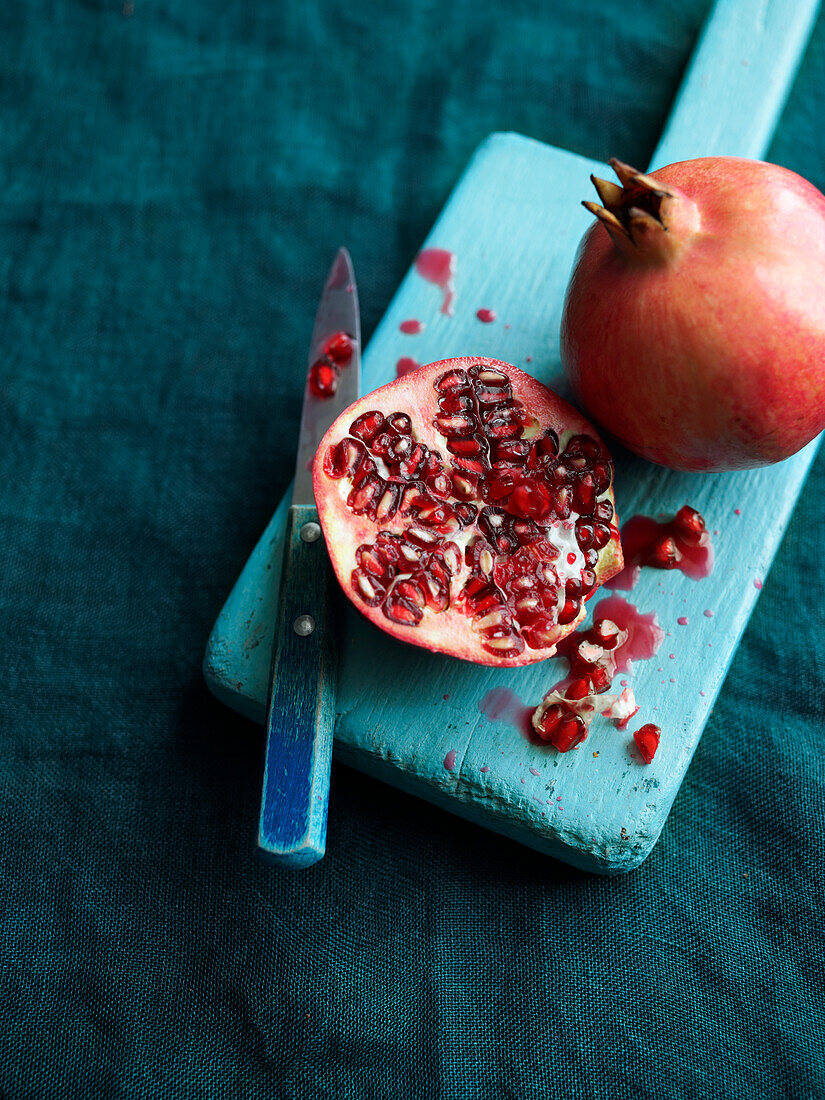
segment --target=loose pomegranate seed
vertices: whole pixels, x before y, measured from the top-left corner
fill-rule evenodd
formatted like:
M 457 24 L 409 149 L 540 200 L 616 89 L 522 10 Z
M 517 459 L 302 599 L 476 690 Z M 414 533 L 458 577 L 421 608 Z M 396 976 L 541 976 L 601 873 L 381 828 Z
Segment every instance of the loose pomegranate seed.
M 707 531 L 703 517 L 695 509 L 685 504 L 676 514 L 673 520 L 673 525 L 680 537 L 690 544 L 698 544 Z
M 553 704 L 545 711 L 540 723 L 540 727 L 537 731 L 540 737 L 548 742 L 560 752 L 567 752 L 584 740 L 587 732 L 586 725 L 582 718 L 569 708 L 561 704 Z
M 333 396 L 337 391 L 340 374 L 340 370 L 335 364 L 325 360 L 319 360 L 311 366 L 308 377 L 309 387 L 314 395 L 325 398 Z
M 670 535 L 663 535 L 654 541 L 643 557 L 642 564 L 661 569 L 671 569 L 676 567 L 682 556 L 674 538 Z
M 323 354 L 331 361 L 341 367 L 346 366 L 352 358 L 354 349 L 354 342 L 351 336 L 345 332 L 338 332 L 330 337 L 323 346 Z
M 661 732 L 660 728 L 653 724 L 646 724 L 633 734 L 636 745 L 646 764 L 650 764 L 654 757 L 660 742 Z

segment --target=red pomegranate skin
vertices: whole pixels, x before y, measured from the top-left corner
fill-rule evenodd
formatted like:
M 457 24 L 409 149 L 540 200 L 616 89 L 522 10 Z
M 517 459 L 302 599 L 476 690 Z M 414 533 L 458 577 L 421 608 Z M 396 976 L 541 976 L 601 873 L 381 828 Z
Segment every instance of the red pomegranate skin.
M 356 514 L 349 502 L 359 475 L 330 476 L 330 456 L 344 441 L 353 439 L 352 425 L 365 414 L 379 412 L 388 420 L 398 412 L 411 418 L 413 442 L 440 456 L 445 472 L 452 478 L 458 471 L 447 445 L 448 439 L 437 423 L 440 395 L 436 387 L 447 372 L 487 368 L 507 376 L 515 405 L 524 407 L 525 425 L 517 430 L 524 441 L 538 440 L 550 428 L 559 435 L 559 451 L 563 451 L 574 437 L 585 436 L 597 444 L 609 465 L 609 456 L 595 429 L 571 406 L 530 376 L 509 364 L 485 357 L 465 357 L 428 364 L 361 398 L 337 418 L 321 442 L 313 464 L 313 483 L 317 508 L 332 564 L 341 587 L 356 608 L 380 629 L 402 641 L 479 664 L 501 667 L 523 666 L 553 656 L 558 641 L 572 632 L 585 616 L 586 591 L 570 605 L 565 596 L 568 577 L 575 586 L 585 564 L 575 528 L 575 513 L 565 525 L 553 517 L 542 519 L 541 532 L 559 540 L 556 559 L 531 558 L 531 547 L 521 543 L 514 553 L 494 552 L 495 568 L 487 572 L 503 590 L 508 582 L 500 580 L 516 561 L 527 561 L 532 577 L 549 561 L 558 573 L 559 598 L 550 625 L 542 628 L 537 641 L 523 612 L 514 629 L 519 651 L 497 651 L 480 627 L 488 614 L 496 615 L 498 603 L 476 614 L 465 597 L 468 583 L 479 576 L 467 560 L 468 546 L 481 537 L 481 514 L 488 505 L 480 493 L 462 497 L 462 503 L 477 509 L 479 518 L 456 531 L 431 528 L 442 544 L 453 543 L 453 564 L 460 559 L 449 580 L 448 605 L 434 609 L 427 603 L 416 623 L 395 622 L 385 614 L 385 601 L 370 605 L 355 588 L 359 549 L 367 548 L 374 567 L 374 548 L 387 533 L 404 538 L 420 521 L 398 514 L 379 520 L 376 515 Z M 609 536 L 592 568 L 596 580 L 591 592 L 622 569 L 623 561 L 611 485 L 598 495 L 598 502 L 611 513 Z M 418 567 L 405 567 L 401 558 L 395 578 L 386 583 L 387 590 Z M 540 582 L 525 594 L 546 594 L 553 589 L 553 582 Z M 514 623 L 513 605 L 519 594 L 503 603 L 507 623 Z M 441 498 L 451 509 L 457 503 L 454 493 Z M 506 512 L 508 524 L 520 518 Z M 436 571 L 442 583 L 443 596 L 444 569 Z M 495 635 L 498 627 L 484 629 Z
M 649 174 L 673 196 L 662 247 L 626 247 L 597 220 L 584 237 L 567 294 L 562 323 L 561 349 L 564 366 L 580 404 L 601 426 L 634 452 L 661 465 L 683 470 L 732 470 L 768 465 L 794 454 L 825 428 L 825 196 L 799 175 L 778 166 L 740 158 L 718 157 L 679 162 Z

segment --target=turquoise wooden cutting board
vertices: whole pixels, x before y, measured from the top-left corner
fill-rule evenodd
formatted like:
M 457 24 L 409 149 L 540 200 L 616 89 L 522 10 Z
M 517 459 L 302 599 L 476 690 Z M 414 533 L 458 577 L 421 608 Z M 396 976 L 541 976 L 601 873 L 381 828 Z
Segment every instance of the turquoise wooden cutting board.
M 687 501 L 702 512 L 713 535 L 716 563 L 712 576 L 700 581 L 647 569 L 628 598 L 644 613 L 654 611 L 666 635 L 659 653 L 626 675 L 642 708 L 630 728 L 653 721 L 663 729 L 655 762 L 646 767 L 632 748 L 629 734 L 598 718 L 582 747 L 564 756 L 529 741 L 520 729 L 527 705 L 535 706 L 566 670 L 558 659 L 518 670 L 494 670 L 438 656 L 395 642 L 364 621 L 348 603 L 340 625 L 342 642 L 335 733 L 335 755 L 367 773 L 578 867 L 605 873 L 630 871 L 647 857 L 662 829 L 815 454 L 815 444 L 779 467 L 733 475 L 684 475 L 656 467 L 622 452 L 616 453 L 616 499 L 620 515 L 673 513 Z M 441 313 L 441 292 L 411 269 L 370 342 L 362 362 L 365 393 L 393 379 L 401 356 L 424 362 L 460 355 L 488 355 L 510 361 L 563 392 L 557 348 L 561 307 L 578 240 L 591 220 L 578 202 L 590 194 L 589 174 L 611 176 L 606 166 L 514 134 L 494 134 L 478 149 L 425 244 L 456 254 L 454 315 Z M 764 155 L 818 9 L 814 0 L 723 1 L 714 8 L 650 168 L 691 156 L 717 154 Z M 257 721 L 264 719 L 287 503 L 282 502 L 240 576 L 210 636 L 203 669 L 209 686 L 221 700 Z M 408 336 L 398 326 L 410 318 L 423 322 L 423 332 Z M 494 310 L 496 321 L 481 323 L 478 309 Z

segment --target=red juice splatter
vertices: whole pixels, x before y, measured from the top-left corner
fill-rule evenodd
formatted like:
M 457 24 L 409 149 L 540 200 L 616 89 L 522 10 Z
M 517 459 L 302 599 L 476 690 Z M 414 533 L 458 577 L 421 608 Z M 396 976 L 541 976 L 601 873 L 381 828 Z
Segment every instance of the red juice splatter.
M 480 768 L 480 772 L 483 773 L 488 773 L 490 770 L 489 766 L 485 765 Z
M 406 334 L 419 334 L 425 327 L 423 323 L 416 319 L 408 319 L 401 322 L 399 326 L 400 331 Z
M 689 620 L 687 616 L 682 616 L 677 619 L 677 623 L 682 626 L 686 626 L 689 625 Z
M 714 617 L 714 612 L 710 609 L 706 609 L 703 613 L 705 617 L 710 618 Z
M 402 357 L 397 361 L 396 368 L 396 375 L 399 379 L 415 370 L 421 365 L 418 361 L 411 357 Z
M 444 759 L 443 764 L 444 768 L 451 773 L 455 768 L 457 752 L 453 749 L 448 751 Z
M 734 510 L 734 514 L 738 516 L 741 515 L 741 509 L 737 508 L 735 509 Z
M 661 522 L 645 515 L 636 515 L 624 523 L 621 532 L 621 537 L 625 568 L 616 576 L 606 583 L 606 587 L 627 591 L 632 589 L 638 581 L 642 564 L 652 564 L 650 558 L 656 547 L 663 539 L 671 538 L 679 555 L 678 560 L 665 567 L 677 569 L 693 580 L 703 579 L 712 572 L 714 557 L 710 537 L 705 531 L 698 542 L 687 541 L 672 520 Z
M 479 711 L 491 721 L 501 721 L 508 724 L 530 740 L 535 739 L 531 719 L 534 707 L 526 706 L 519 697 L 509 689 L 504 687 L 496 687 L 487 692 L 479 704 Z
M 454 283 L 455 264 L 456 258 L 453 252 L 439 248 L 428 248 L 420 252 L 415 261 L 415 267 L 418 274 L 441 289 L 444 295 L 441 308 L 443 314 L 452 315 L 455 296 Z
M 640 613 L 635 605 L 616 595 L 606 597 L 600 600 L 594 612 L 594 618 L 606 618 L 612 621 L 623 631 L 627 631 L 628 635 L 627 641 L 615 650 L 617 672 L 629 672 L 633 661 L 650 659 L 659 649 L 664 640 L 664 632 L 658 623 L 655 611 L 644 614 Z
M 491 323 L 495 321 L 498 316 L 494 310 L 486 308 L 479 308 L 476 313 L 478 320 L 484 323 Z
M 763 587 L 763 583 L 760 578 L 755 578 L 753 582 L 754 589 L 761 590 Z

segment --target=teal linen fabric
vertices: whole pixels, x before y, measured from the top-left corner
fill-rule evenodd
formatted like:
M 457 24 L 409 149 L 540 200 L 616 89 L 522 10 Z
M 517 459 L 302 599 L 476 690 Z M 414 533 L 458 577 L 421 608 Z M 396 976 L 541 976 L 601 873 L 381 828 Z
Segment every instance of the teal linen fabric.
M 581 3 L 239 2 L 196 0 L 31 0 L 0 5 L 0 755 L 0 1094 L 4 1099 L 160 1097 L 423 1098 L 823 1097 L 825 1093 L 823 658 L 825 455 L 816 465 L 658 848 L 640 871 L 616 881 L 588 877 L 335 766 L 326 861 L 299 875 L 263 866 L 253 856 L 261 767 L 261 731 L 214 702 L 203 685 L 199 665 L 211 622 L 288 481 L 297 431 L 304 356 L 320 283 L 335 247 L 346 242 L 355 257 L 368 335 L 475 146 L 493 129 L 512 129 L 591 156 L 644 163 L 654 147 L 708 5 L 699 0 Z M 825 22 L 821 18 L 770 156 L 825 187 Z

